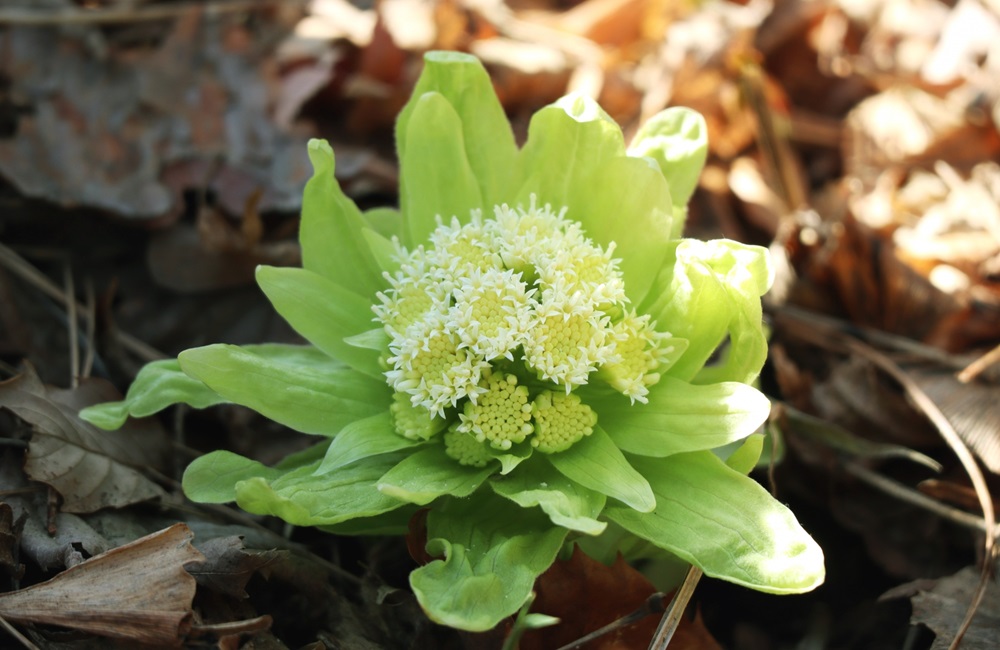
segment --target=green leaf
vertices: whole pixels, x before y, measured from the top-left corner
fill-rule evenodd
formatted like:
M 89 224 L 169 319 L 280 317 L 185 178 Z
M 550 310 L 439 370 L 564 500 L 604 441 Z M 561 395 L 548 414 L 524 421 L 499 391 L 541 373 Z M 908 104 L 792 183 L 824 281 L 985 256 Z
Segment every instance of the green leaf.
M 325 140 L 313 139 L 308 142 L 308 154 L 314 170 L 313 176 L 306 184 L 303 195 L 302 212 L 299 238 L 301 243 L 303 267 L 318 274 L 348 291 L 353 292 L 369 300 L 387 284 L 362 232 L 368 225 L 355 203 L 344 194 L 334 176 L 335 162 L 333 150 Z
M 449 495 L 457 497 L 465 497 L 473 493 L 496 469 L 493 465 L 482 468 L 463 466 L 445 454 L 441 444 L 433 447 L 412 453 L 381 477 L 378 483 L 378 489 L 384 493 L 398 499 L 419 505 L 425 505 L 440 496 Z
M 377 232 L 369 228 L 364 228 L 362 233 L 376 262 L 381 270 L 386 273 L 393 274 L 400 268 L 400 259 L 397 248 L 393 241 L 386 238 Z
M 543 463 L 524 463 L 517 472 L 508 476 L 496 477 L 491 481 L 491 486 L 495 492 L 525 508 L 539 506 L 550 518 L 554 524 L 590 535 L 599 535 L 606 527 L 606 523 L 595 520 L 606 504 L 606 496 L 586 488 L 554 471 Z
M 410 521 L 414 514 L 419 510 L 418 506 L 407 505 L 376 516 L 353 519 L 332 525 L 318 527 L 323 531 L 339 535 L 362 536 L 402 536 L 408 533 Z
M 412 98 L 400 114 L 396 126 L 396 138 L 400 161 L 409 153 L 408 129 L 417 104 L 425 93 L 439 93 L 453 109 L 461 124 L 461 134 L 468 163 L 477 181 L 484 209 L 489 210 L 494 206 L 509 200 L 517 174 L 516 162 L 517 150 L 511 127 L 488 74 L 477 58 L 463 53 L 438 51 L 424 54 L 425 65 L 413 92 Z M 459 214 L 460 220 L 468 216 Z
M 257 282 L 280 315 L 301 335 L 330 356 L 373 378 L 383 379 L 376 351 L 356 347 L 347 343 L 344 339 L 365 333 L 372 328 L 371 302 L 307 269 L 259 266 L 256 274 Z
M 385 240 L 390 241 L 394 238 L 401 238 L 403 234 L 402 216 L 398 209 L 382 206 L 369 209 L 364 212 L 363 216 L 369 227 L 369 229 L 373 231 Z
M 432 621 L 467 631 L 485 631 L 493 628 L 505 618 L 517 612 L 529 598 L 535 579 L 552 564 L 567 534 L 567 529 L 553 526 L 543 513 L 537 510 L 526 510 L 486 491 L 468 499 L 450 499 L 430 511 L 427 522 L 428 537 L 427 552 L 443 558 L 411 572 L 410 583 L 418 601 Z
M 627 294 L 634 304 L 641 304 L 666 257 L 666 246 L 670 239 L 673 208 L 667 183 L 658 168 L 646 160 L 626 157 L 620 127 L 604 113 L 596 103 L 582 96 L 572 95 L 536 113 L 531 120 L 528 138 L 522 153 L 525 178 L 517 196 L 519 203 L 527 205 L 531 194 L 536 194 L 540 204 L 550 203 L 556 210 L 567 207 L 567 218 L 580 222 L 587 236 L 603 246 L 615 241 L 614 257 L 620 259 Z
M 178 359 L 183 370 L 232 402 L 254 409 L 269 418 L 304 433 L 333 436 L 351 422 L 386 411 L 391 401 L 391 392 L 383 382 L 362 375 L 336 362 L 313 346 L 269 345 L 250 348 L 221 344 L 215 344 L 182 352 Z
M 331 443 L 317 473 L 326 473 L 332 471 L 361 459 L 386 453 L 417 447 L 426 442 L 411 440 L 400 435 L 395 431 L 391 415 L 385 407 L 381 412 L 365 419 L 358 420 L 344 427 Z
M 724 279 L 724 285 L 734 306 L 732 317 L 728 324 L 729 348 L 722 364 L 705 367 L 695 378 L 696 383 L 711 383 L 723 381 L 736 381 L 750 383 L 756 380 L 767 357 L 768 349 L 767 335 L 763 327 L 763 317 L 760 297 L 764 295 L 773 283 L 774 273 L 767 249 L 726 240 L 716 240 L 704 243 L 713 270 Z
M 353 336 L 345 337 L 344 341 L 349 345 L 355 347 L 383 352 L 387 351 L 390 339 L 384 328 L 380 327 Z
M 175 404 L 183 403 L 199 409 L 227 402 L 227 400 L 200 381 L 185 374 L 176 359 L 152 361 L 140 370 L 122 401 L 99 404 L 84 408 L 79 413 L 80 418 L 105 430 L 119 429 L 130 416 L 138 418 L 145 417 Z
M 769 495 L 759 484 L 727 466 L 709 451 L 671 456 L 663 459 L 633 458 L 634 466 L 647 477 L 656 497 L 657 507 L 652 513 L 640 514 L 628 508 L 609 504 L 604 513 L 607 518 L 633 533 L 699 567 L 707 575 L 765 592 L 779 594 L 807 592 L 822 583 L 825 575 L 822 550 L 802 528 L 788 509 Z
M 200 503 L 228 503 L 236 500 L 235 484 L 258 476 L 266 480 L 273 480 L 284 474 L 283 470 L 268 467 L 260 463 L 228 451 L 215 451 L 195 459 L 185 470 L 182 480 L 182 489 L 190 500 Z
M 467 158 L 461 120 L 444 96 L 434 91 L 415 97 L 405 129 L 400 132 L 406 147 L 400 147 L 400 199 L 403 211 L 408 242 L 411 246 L 425 242 L 438 223 L 438 219 L 448 222 L 455 216 L 460 223 L 469 223 L 472 210 L 482 210 L 484 205 L 478 182 Z
M 306 526 L 328 526 L 360 518 L 374 517 L 404 506 L 404 502 L 381 493 L 376 487 L 379 477 L 402 459 L 401 454 L 385 454 L 360 461 L 331 473 L 319 475 L 315 473 L 319 462 L 294 469 L 275 478 L 262 475 L 240 481 L 235 487 L 237 503 L 242 509 L 253 514 L 276 516 L 293 525 Z
M 701 114 L 691 109 L 683 107 L 670 107 L 653 116 L 642 125 L 629 147 L 628 154 L 634 156 L 645 156 L 654 159 L 668 182 L 673 203 L 677 206 L 685 206 L 694 192 L 707 157 L 708 145 L 707 125 Z
M 750 473 L 756 466 L 762 454 L 765 438 L 763 434 L 750 435 L 724 460 L 727 466 L 740 473 L 746 475 Z
M 517 467 L 533 455 L 534 449 L 530 444 L 524 443 L 525 444 L 515 445 L 510 450 L 498 450 L 488 447 L 487 452 L 501 463 L 500 475 L 505 475 L 509 474 Z
M 565 451 L 547 455 L 548 459 L 556 469 L 566 477 L 582 486 L 614 498 L 641 512 L 649 512 L 657 505 L 647 480 L 629 464 L 629 462 L 603 429 L 597 425 L 591 435 L 577 442 Z
M 706 242 L 683 240 L 674 244 L 669 263 L 657 278 L 656 287 L 640 310 L 651 315 L 660 328 L 689 341 L 688 348 L 676 364 L 667 371 L 672 377 L 704 384 L 725 381 L 752 382 L 759 373 L 767 355 L 767 341 L 763 329 L 760 297 L 769 287 L 773 277 L 766 249 L 724 240 Z M 730 340 L 729 353 L 721 364 L 701 370 L 727 336 Z
M 626 452 L 649 456 L 662 457 L 678 453 L 712 449 L 744 438 L 755 432 L 768 417 L 770 410 L 770 401 L 754 387 L 735 382 L 727 382 L 702 386 L 694 385 L 668 377 L 664 377 L 650 389 L 647 404 L 633 404 L 619 395 L 611 395 L 591 402 L 609 436 L 619 448 Z

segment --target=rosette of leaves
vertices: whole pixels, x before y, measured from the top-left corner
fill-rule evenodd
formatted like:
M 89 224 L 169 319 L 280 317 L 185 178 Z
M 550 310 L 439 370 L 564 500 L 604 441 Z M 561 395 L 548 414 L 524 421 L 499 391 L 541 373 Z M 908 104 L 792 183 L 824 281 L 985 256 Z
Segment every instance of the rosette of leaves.
M 534 114 L 524 146 L 519 148 L 482 64 L 466 54 L 428 53 L 424 70 L 395 127 L 401 174 L 400 208 L 360 211 L 334 180 L 334 153 L 324 140 L 308 145 L 315 174 L 305 188 L 300 235 L 304 268 L 259 267 L 256 280 L 278 311 L 310 345 L 203 346 L 143 368 L 123 401 L 86 409 L 82 417 L 107 429 L 181 401 L 198 408 L 225 402 L 247 406 L 284 425 L 323 438 L 316 446 L 272 467 L 220 450 L 194 460 L 183 477 L 184 492 L 195 502 L 235 502 L 246 511 L 345 534 L 403 534 L 411 515 L 426 506 L 427 553 L 435 560 L 411 572 L 411 588 L 431 619 L 466 631 L 489 629 L 527 603 L 535 580 L 571 539 L 625 535 L 698 566 L 705 574 L 771 593 L 800 593 L 823 582 L 823 553 L 787 509 L 745 475 L 761 451 L 759 442 L 747 442 L 726 463 L 712 450 L 746 441 L 768 416 L 769 402 L 753 385 L 767 354 L 760 300 L 773 278 L 765 249 L 730 242 L 680 239 L 685 209 L 706 156 L 705 123 L 694 111 L 671 108 L 647 122 L 627 149 L 619 126 L 591 99 L 570 95 Z

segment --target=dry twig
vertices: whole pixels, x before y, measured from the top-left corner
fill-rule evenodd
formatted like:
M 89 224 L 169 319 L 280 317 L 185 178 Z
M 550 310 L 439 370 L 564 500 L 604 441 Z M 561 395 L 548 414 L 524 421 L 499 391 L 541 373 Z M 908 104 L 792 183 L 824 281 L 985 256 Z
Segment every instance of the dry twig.
M 686 575 L 684 580 L 663 616 L 648 650 L 666 650 L 679 624 L 685 610 L 703 573 L 699 568 L 691 566 Z
M 892 377 L 904 390 L 913 403 L 931 422 L 959 460 L 971 481 L 983 512 L 984 548 L 984 563 L 982 577 L 964 618 L 950 646 L 950 650 L 957 649 L 983 599 L 988 582 L 995 550 L 997 523 L 991 497 L 982 472 L 971 452 L 941 410 L 909 375 L 887 356 L 869 345 L 847 334 L 841 329 L 811 318 L 807 319 L 798 316 L 798 321 L 811 320 L 809 328 L 795 327 L 795 335 L 820 346 L 830 348 L 838 348 L 848 353 L 863 357 Z M 781 314 L 796 319 L 796 315 L 782 309 Z

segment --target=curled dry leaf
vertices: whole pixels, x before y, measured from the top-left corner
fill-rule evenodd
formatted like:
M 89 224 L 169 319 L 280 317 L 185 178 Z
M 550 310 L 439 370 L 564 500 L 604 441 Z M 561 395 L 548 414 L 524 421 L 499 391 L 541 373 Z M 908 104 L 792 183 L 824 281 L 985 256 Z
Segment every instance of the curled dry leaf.
M 243 539 L 239 536 L 228 536 L 209 540 L 199 546 L 199 550 L 205 557 L 204 561 L 190 568 L 189 573 L 194 576 L 199 584 L 224 594 L 239 598 L 247 598 L 245 587 L 255 573 L 266 568 L 287 553 L 280 551 L 249 551 L 244 548 Z
M 4 502 L 11 507 L 14 521 L 22 521 L 19 533 L 19 546 L 22 559 L 29 561 L 44 571 L 52 571 L 75 565 L 82 561 L 86 555 L 96 555 L 109 549 L 112 545 L 89 524 L 77 515 L 63 512 L 56 512 L 50 523 L 46 490 L 41 485 L 29 483 L 23 472 L 23 453 L 8 450 L 0 456 L 0 493 L 5 494 Z M 55 531 L 54 535 L 48 528 L 51 523 Z
M 979 568 L 966 567 L 954 575 L 942 578 L 929 587 L 925 580 L 916 585 L 917 592 L 911 599 L 913 606 L 912 623 L 927 625 L 937 636 L 930 650 L 946 650 L 952 642 L 980 581 Z M 962 650 L 993 650 L 1000 635 L 1000 590 L 994 581 L 990 583 L 979 609 L 961 643 Z
M 140 467 L 160 465 L 166 440 L 161 429 L 133 422 L 116 432 L 102 431 L 79 419 L 76 413 L 84 406 L 116 398 L 110 385 L 100 380 L 86 380 L 76 390 L 66 391 L 46 387 L 30 367 L 26 373 L 0 384 L 0 408 L 6 408 L 30 424 L 34 428 L 24 468 L 30 478 L 50 485 L 63 496 L 63 512 L 86 513 L 109 507 L 119 507 L 163 496 L 163 490 L 141 473 Z
M 205 558 L 190 544 L 193 534 L 185 524 L 176 524 L 168 528 L 97 556 L 65 571 L 48 581 L 22 590 L 0 595 L 0 616 L 15 622 L 57 625 L 102 636 L 161 646 L 179 646 L 190 627 L 191 604 L 196 588 L 195 579 L 183 569 L 185 565 Z

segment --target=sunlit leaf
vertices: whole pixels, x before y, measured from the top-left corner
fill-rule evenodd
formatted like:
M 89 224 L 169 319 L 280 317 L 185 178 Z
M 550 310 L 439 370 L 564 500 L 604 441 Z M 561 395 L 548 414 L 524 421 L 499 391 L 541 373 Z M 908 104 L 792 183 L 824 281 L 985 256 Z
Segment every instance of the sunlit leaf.
M 371 302 L 307 269 L 260 266 L 256 275 L 258 283 L 278 312 L 297 332 L 331 357 L 371 377 L 382 378 L 377 352 L 349 345 L 344 339 L 370 331 L 372 324 Z
M 601 245 L 616 244 L 614 257 L 619 258 L 627 295 L 637 304 L 645 297 L 666 255 L 666 246 L 670 239 L 673 209 L 667 184 L 660 171 L 643 160 L 626 156 L 620 127 L 591 100 L 580 96 L 570 96 L 536 113 L 531 120 L 528 139 L 522 152 L 525 177 L 516 200 L 527 206 L 530 194 L 535 194 L 540 204 L 551 203 L 554 209 L 567 208 L 566 216 L 581 223 L 588 236 Z
M 731 382 L 696 386 L 665 376 L 649 390 L 648 404 L 636 408 L 620 396 L 609 396 L 593 404 L 608 434 L 617 446 L 627 452 L 650 456 L 666 456 L 677 453 L 710 449 L 742 439 L 756 431 L 766 419 L 770 411 L 770 401 L 755 388 L 741 383 Z
M 707 575 L 769 593 L 800 593 L 811 590 L 823 582 L 825 574 L 822 551 L 786 507 L 771 497 L 759 484 L 729 467 L 709 451 L 671 456 L 663 459 L 634 457 L 633 465 L 647 477 L 656 497 L 656 510 L 645 515 L 615 504 L 607 505 L 604 516 L 635 534 L 699 567 Z
M 335 164 L 334 152 L 326 140 L 312 139 L 308 145 L 309 157 L 315 172 L 304 188 L 300 232 L 303 267 L 315 272 L 345 289 L 369 299 L 386 285 L 380 268 L 370 250 L 363 231 L 368 225 L 355 203 L 344 194 L 334 176 Z
M 250 349 L 232 345 L 217 344 L 183 351 L 178 360 L 183 370 L 232 402 L 253 408 L 270 419 L 305 433 L 335 436 L 346 424 L 387 410 L 391 395 L 382 382 L 362 376 L 347 367 L 335 362 L 322 352 L 310 346 L 270 345 Z

